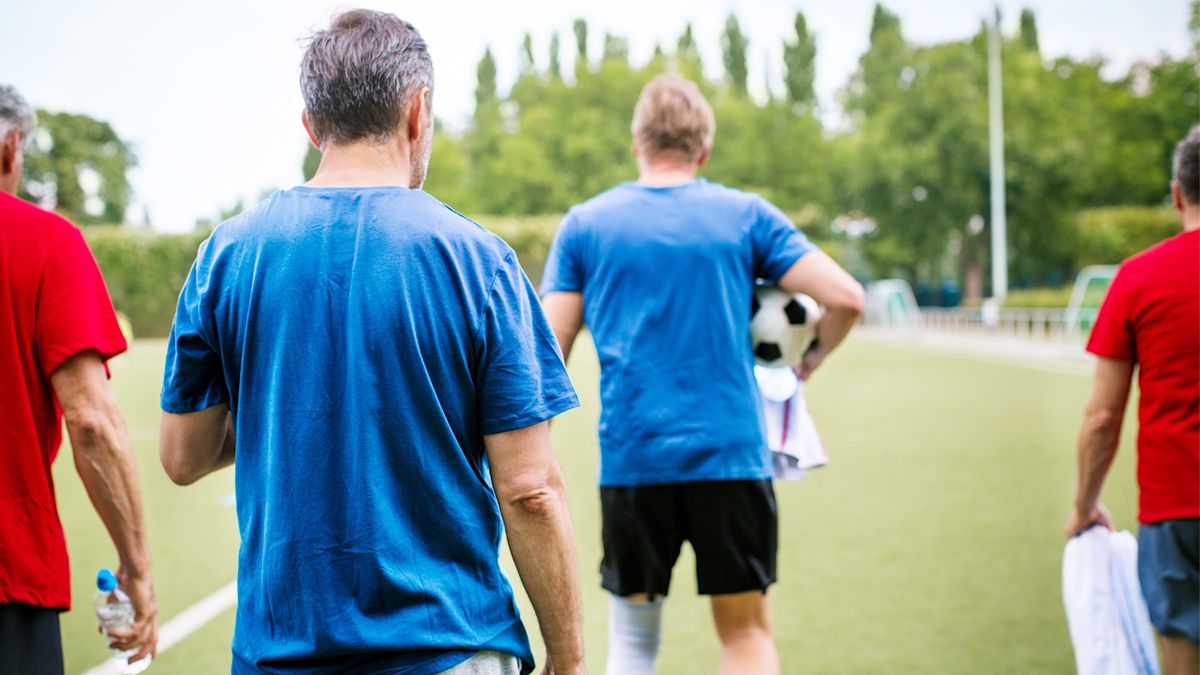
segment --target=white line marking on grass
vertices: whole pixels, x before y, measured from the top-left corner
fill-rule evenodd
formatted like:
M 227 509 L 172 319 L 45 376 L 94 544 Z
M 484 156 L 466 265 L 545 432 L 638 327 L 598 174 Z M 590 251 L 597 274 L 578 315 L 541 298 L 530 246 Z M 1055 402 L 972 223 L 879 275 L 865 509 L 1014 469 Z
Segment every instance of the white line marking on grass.
M 160 655 L 211 621 L 237 603 L 236 581 L 232 581 L 181 612 L 159 628 L 158 654 Z M 110 659 L 86 672 L 82 675 L 119 675 L 120 671 Z

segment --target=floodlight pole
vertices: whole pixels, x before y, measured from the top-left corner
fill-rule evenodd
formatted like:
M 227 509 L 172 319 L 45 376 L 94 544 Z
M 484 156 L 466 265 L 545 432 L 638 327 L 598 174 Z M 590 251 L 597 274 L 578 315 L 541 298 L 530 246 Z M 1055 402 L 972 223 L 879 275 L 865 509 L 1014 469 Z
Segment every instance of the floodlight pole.
M 991 232 L 992 294 L 997 303 L 1002 303 L 1008 291 L 1008 259 L 1007 254 L 1003 111 L 1001 71 L 1001 40 L 999 32 L 1000 12 L 996 5 L 994 21 L 988 27 L 988 82 Z

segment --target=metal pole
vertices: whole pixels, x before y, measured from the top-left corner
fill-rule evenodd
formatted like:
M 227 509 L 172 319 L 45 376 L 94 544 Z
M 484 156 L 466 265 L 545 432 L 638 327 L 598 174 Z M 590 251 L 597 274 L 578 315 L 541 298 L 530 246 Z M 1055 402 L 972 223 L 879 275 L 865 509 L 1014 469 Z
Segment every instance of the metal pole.
M 990 25 L 988 44 L 988 87 L 989 121 L 991 228 L 992 296 L 998 303 L 1003 301 L 1008 291 L 1007 254 L 1003 112 L 999 23 L 1000 13 L 998 5 L 995 9 L 995 21 Z

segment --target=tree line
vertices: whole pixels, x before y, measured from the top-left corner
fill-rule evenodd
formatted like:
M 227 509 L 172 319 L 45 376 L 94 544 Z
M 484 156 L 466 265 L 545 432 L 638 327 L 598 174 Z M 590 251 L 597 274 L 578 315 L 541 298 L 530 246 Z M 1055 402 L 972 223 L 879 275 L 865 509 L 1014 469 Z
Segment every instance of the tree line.
M 498 90 L 494 54 L 486 49 L 478 62 L 474 114 L 466 131 L 437 135 L 427 189 L 467 213 L 514 215 L 559 213 L 618 182 L 635 178 L 628 131 L 633 105 L 642 85 L 658 73 L 674 70 L 697 82 L 713 104 L 718 126 L 712 159 L 702 172 L 709 179 L 760 193 L 789 212 L 817 240 L 845 238 L 831 222 L 869 219 L 874 228 L 853 244 L 863 276 L 899 276 L 917 283 L 986 278 L 989 206 L 987 128 L 987 26 L 968 38 L 926 46 L 907 39 L 900 18 L 880 3 L 872 16 L 869 47 L 838 97 L 847 119 L 844 129 L 823 126 L 813 85 L 818 46 L 802 12 L 795 14 L 791 38 L 783 44 L 782 84 L 760 101 L 748 95 L 747 38 L 731 13 L 720 36 L 722 78 L 708 80 L 690 24 L 672 48 L 657 47 L 646 64 L 631 64 L 625 39 L 605 34 L 600 61 L 589 60 L 589 27 L 581 20 L 574 23 L 575 68 L 569 77 L 561 71 L 559 35 L 552 35 L 546 68 L 536 68 L 530 35 L 522 40 L 520 74 L 507 92 Z M 1200 117 L 1198 62 L 1200 3 L 1193 3 L 1189 26 L 1193 49 L 1185 58 L 1135 64 L 1115 82 L 1102 76 L 1103 59 L 1048 58 L 1041 53 L 1035 15 L 1023 10 L 1016 33 L 1002 36 L 1006 169 L 1011 273 L 1018 285 L 1061 283 L 1075 272 L 1087 243 L 1078 226 L 1080 211 L 1110 206 L 1161 206 L 1168 198 L 1172 147 Z
M 631 63 L 627 40 L 615 34 L 601 35 L 602 56 L 591 60 L 589 25 L 576 20 L 568 46 L 554 33 L 545 67 L 538 68 L 531 34 L 521 40 L 519 76 L 505 92 L 499 86 L 494 54 L 486 48 L 477 65 L 474 114 L 464 131 L 438 130 L 426 189 L 462 212 L 500 217 L 556 214 L 621 181 L 635 178 L 628 126 L 640 87 L 659 72 L 676 71 L 697 82 L 713 104 L 718 128 L 712 158 L 702 172 L 708 179 L 764 194 L 863 277 L 903 277 L 915 284 L 965 283 L 969 295 L 984 293 L 988 260 L 987 27 L 964 39 L 920 45 L 907 38 L 899 17 L 879 3 L 869 25 L 869 47 L 837 97 L 845 118 L 835 127 L 825 126 L 813 86 L 818 45 L 803 13 L 797 12 L 782 52 L 782 82 L 769 83 L 766 98 L 751 97 L 746 56 L 751 44 L 732 13 L 718 36 L 722 55 L 718 78 L 706 77 L 693 27 L 686 25 L 674 45 L 658 46 L 646 63 Z M 1134 64 L 1117 80 L 1104 78 L 1102 59 L 1049 58 L 1041 52 L 1035 14 L 1023 10 L 1016 33 L 1002 36 L 1006 171 L 1011 276 L 1017 285 L 1060 284 L 1101 252 L 1123 251 L 1163 232 L 1172 147 L 1200 117 L 1200 0 L 1193 0 L 1188 26 L 1192 46 L 1187 56 Z M 41 124 L 28 153 L 25 197 L 53 206 L 80 224 L 124 222 L 131 194 L 125 172 L 137 162 L 132 148 L 105 123 L 85 116 L 41 111 Z M 1125 223 L 1144 236 L 1125 245 L 1119 234 Z M 573 72 L 563 72 L 562 49 L 575 50 Z M 302 169 L 310 176 L 320 156 L 311 150 Z

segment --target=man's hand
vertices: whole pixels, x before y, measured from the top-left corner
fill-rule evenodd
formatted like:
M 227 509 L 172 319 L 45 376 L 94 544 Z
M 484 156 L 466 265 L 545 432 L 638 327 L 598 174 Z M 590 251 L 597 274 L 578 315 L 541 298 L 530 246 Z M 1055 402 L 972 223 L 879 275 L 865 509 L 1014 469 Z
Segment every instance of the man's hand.
M 136 662 L 148 654 L 152 656 L 157 656 L 157 607 L 152 582 L 148 573 L 141 576 L 131 574 L 122 566 L 118 571 L 117 576 L 120 587 L 129 597 L 135 612 L 135 621 L 129 629 L 112 631 L 108 634 L 111 646 L 124 650 L 137 649 L 137 653 L 130 656 L 128 662 Z
M 818 340 L 814 340 L 805 353 L 800 364 L 792 370 L 801 381 L 807 381 L 817 367 L 821 365 L 826 357 L 827 353 L 820 349 L 820 345 Z
M 1094 525 L 1100 525 L 1110 530 L 1114 529 L 1110 514 L 1104 505 L 1099 504 L 1089 510 L 1072 509 L 1065 526 L 1065 532 L 1068 537 L 1076 536 Z

